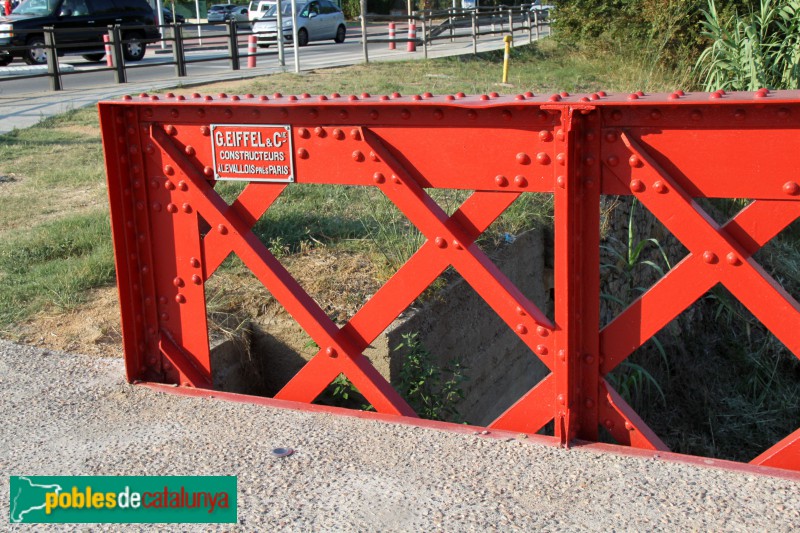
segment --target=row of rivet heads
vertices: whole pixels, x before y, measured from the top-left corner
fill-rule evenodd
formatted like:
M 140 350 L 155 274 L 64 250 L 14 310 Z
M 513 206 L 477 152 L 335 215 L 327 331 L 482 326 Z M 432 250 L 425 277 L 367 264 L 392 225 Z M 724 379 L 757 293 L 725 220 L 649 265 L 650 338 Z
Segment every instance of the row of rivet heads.
M 645 183 L 638 179 L 633 179 L 629 184 L 630 190 L 639 195 L 647 192 L 647 187 Z M 661 180 L 657 180 L 651 185 L 651 190 L 657 194 L 666 194 L 670 192 L 668 184 Z M 702 255 L 703 261 L 708 264 L 716 264 L 720 261 L 718 256 L 713 250 L 706 250 Z M 800 186 L 795 182 L 787 182 L 783 187 L 785 194 L 795 195 L 800 194 Z M 742 260 L 735 251 L 731 251 L 725 255 L 727 263 L 733 266 L 738 266 L 742 264 Z M 628 162 L 632 168 L 640 168 L 644 167 L 645 163 L 641 158 L 634 154 L 629 157 Z
M 636 126 L 636 120 L 645 116 L 651 120 L 657 121 L 663 118 L 675 121 L 680 125 L 684 123 L 685 117 L 695 122 L 703 120 L 705 116 L 718 120 L 730 117 L 737 121 L 742 121 L 748 117 L 748 110 L 731 106 L 727 106 L 731 109 L 716 108 L 707 110 L 708 115 L 704 115 L 704 111 L 700 109 L 683 110 L 669 109 L 669 116 L 665 117 L 661 109 L 652 109 L 648 110 L 629 108 L 624 110 L 616 109 L 608 113 L 608 117 L 615 122 L 622 121 L 625 117 L 625 124 L 629 126 Z M 750 115 L 765 120 L 770 120 L 774 117 L 781 119 L 788 119 L 791 115 L 791 109 L 784 107 L 766 110 L 762 108 Z
M 131 234 L 135 234 L 138 252 L 130 252 L 129 258 L 134 270 L 140 272 L 145 278 L 140 281 L 149 287 L 153 281 L 148 278 L 150 271 L 148 261 L 149 253 L 146 216 L 144 210 L 146 195 L 142 187 L 142 169 L 135 157 L 139 152 L 140 141 L 136 128 L 129 124 L 117 138 L 119 146 L 119 162 L 126 166 L 129 160 L 125 150 L 134 158 L 129 167 L 132 173 L 131 186 L 123 188 L 123 193 L 126 198 L 134 197 L 135 210 L 143 215 L 136 216 L 136 222 L 129 217 L 126 223 L 127 231 Z M 148 339 L 155 347 L 158 341 L 154 315 L 148 309 L 152 302 L 151 296 L 146 296 L 142 299 L 145 306 L 145 313 L 148 318 L 146 328 Z M 155 369 L 159 361 L 154 349 L 147 355 L 146 364 Z M 118 126 L 123 126 L 126 122 L 121 114 L 117 114 L 114 119 Z M 145 354 L 146 347 L 145 342 L 139 340 L 138 347 L 140 353 Z M 133 280 L 132 288 L 135 293 L 140 290 L 140 282 Z M 135 320 L 139 325 L 145 320 L 141 313 L 136 313 Z M 135 114 L 128 109 L 125 116 L 129 121 L 135 119 Z M 163 360 L 163 370 L 170 370 L 169 361 Z M 142 372 L 147 370 L 143 367 Z
M 296 129 L 297 136 L 302 139 L 310 139 L 313 130 L 315 136 L 322 138 L 330 136 L 337 140 L 343 140 L 349 135 L 353 140 L 361 141 L 361 133 L 359 128 L 351 128 L 347 134 L 343 128 L 327 128 L 319 126 L 312 128 L 300 127 Z M 525 166 L 530 166 L 534 159 L 539 166 L 549 166 L 552 162 L 551 156 L 545 152 L 539 152 L 532 157 L 523 151 L 515 155 L 516 163 Z M 378 161 L 377 155 L 371 151 L 367 154 L 360 150 L 354 150 L 351 155 L 352 159 L 357 162 L 363 162 L 367 160 Z M 551 142 L 554 138 L 553 132 L 549 130 L 541 130 L 538 135 L 539 139 L 543 142 Z M 524 188 L 528 186 L 528 179 L 522 175 L 517 175 L 513 180 L 514 185 L 519 188 Z M 506 176 L 496 175 L 493 182 L 500 187 L 507 187 L 511 181 Z M 310 157 L 310 151 L 303 147 L 298 147 L 295 152 L 296 157 L 304 160 Z M 170 136 L 178 136 L 178 128 L 173 125 L 166 125 L 163 130 Z M 556 155 L 556 163 L 562 166 L 566 165 L 567 157 L 566 153 L 560 153 Z M 378 185 L 384 182 L 385 178 L 382 173 L 376 173 L 373 177 L 373 182 Z M 205 165 L 202 172 L 208 177 L 214 177 L 214 171 L 212 167 Z M 194 146 L 188 145 L 183 150 L 189 156 L 194 156 L 196 152 Z M 210 126 L 200 126 L 200 131 L 203 136 L 210 136 Z M 593 166 L 596 162 L 593 157 L 589 156 L 584 159 L 585 166 Z M 559 176 L 556 183 L 561 187 L 565 187 L 566 181 L 565 176 Z M 147 144 L 145 151 L 149 156 L 155 152 L 155 147 Z M 564 139 L 564 132 L 560 129 L 555 133 L 556 138 Z
M 783 194 L 790 196 L 796 196 L 800 195 L 800 183 L 791 180 L 784 183 L 781 188 Z M 645 191 L 646 187 L 644 183 L 639 180 L 633 180 L 630 184 L 631 191 L 636 193 Z M 651 188 L 658 193 L 667 193 L 667 185 L 661 180 L 657 180 Z M 640 168 L 644 164 L 636 154 L 629 156 L 628 162 L 631 167 L 636 168 Z M 609 131 L 605 133 L 605 141 L 609 143 L 615 143 L 619 138 L 619 134 L 614 131 Z M 620 162 L 619 158 L 615 155 L 610 155 L 605 159 L 605 163 L 612 168 L 618 166 Z

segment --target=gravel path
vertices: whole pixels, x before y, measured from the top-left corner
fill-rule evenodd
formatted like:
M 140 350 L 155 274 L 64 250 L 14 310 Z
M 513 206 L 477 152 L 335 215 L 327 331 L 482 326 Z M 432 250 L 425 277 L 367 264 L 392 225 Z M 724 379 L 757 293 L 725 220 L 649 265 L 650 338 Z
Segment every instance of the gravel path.
M 347 417 L 275 409 L 268 407 L 170 395 L 124 384 L 122 360 L 58 353 L 0 341 L 0 408 L 6 420 L 0 426 L 0 508 L 8 511 L 8 475 L 238 475 L 240 526 L 166 526 L 168 530 L 414 531 L 537 530 L 625 531 L 634 530 L 792 531 L 800 522 L 800 482 L 661 461 L 574 449 L 567 451 L 528 440 L 502 440 Z M 298 451 L 288 458 L 272 459 L 271 449 L 289 445 Z M 80 530 L 121 530 L 120 526 L 80 526 Z M 41 526 L 14 526 L 13 530 L 43 531 Z

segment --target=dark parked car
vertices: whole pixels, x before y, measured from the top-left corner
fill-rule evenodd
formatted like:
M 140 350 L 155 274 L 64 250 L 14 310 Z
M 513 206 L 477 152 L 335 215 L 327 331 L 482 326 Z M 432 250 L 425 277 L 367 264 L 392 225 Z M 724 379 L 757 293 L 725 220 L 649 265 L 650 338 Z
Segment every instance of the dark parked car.
M 10 63 L 13 57 L 20 57 L 30 64 L 44 64 L 47 60 L 43 31 L 46 26 L 54 26 L 58 55 L 78 53 L 88 60 L 99 61 L 104 57 L 103 35 L 107 33 L 107 25 L 122 25 L 122 41 L 128 41 L 123 47 L 124 58 L 128 61 L 138 61 L 144 57 L 146 45 L 160 39 L 153 10 L 145 0 L 25 0 L 8 16 L 0 18 L 0 66 Z M 25 50 L 9 50 L 8 47 L 28 46 L 32 48 Z
M 166 8 L 162 8 L 163 18 L 165 24 L 173 24 L 173 15 L 171 9 Z M 176 12 L 175 17 L 177 19 L 177 23 L 185 23 L 185 17 L 177 13 Z
M 249 22 L 249 9 L 245 6 L 240 6 L 232 4 L 219 4 L 217 5 L 213 5 L 208 9 L 207 18 L 208 22 L 224 22 L 232 20 L 236 20 L 238 22 Z

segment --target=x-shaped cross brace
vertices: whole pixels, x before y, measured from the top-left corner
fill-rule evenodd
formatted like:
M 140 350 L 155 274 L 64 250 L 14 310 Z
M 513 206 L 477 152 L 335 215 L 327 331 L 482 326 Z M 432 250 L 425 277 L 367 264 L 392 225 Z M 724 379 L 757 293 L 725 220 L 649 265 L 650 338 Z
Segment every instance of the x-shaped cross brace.
M 600 373 L 605 376 L 634 351 L 717 283 L 721 283 L 745 305 L 795 356 L 800 357 L 800 304 L 779 285 L 751 256 L 800 215 L 800 201 L 755 200 L 721 228 L 697 204 L 639 143 L 626 133 L 622 133 L 622 142 L 610 151 L 621 160 L 627 160 L 630 174 L 615 174 L 651 212 L 686 246 L 690 253 L 654 286 L 634 302 L 602 330 L 600 341 L 603 360 Z M 777 451 L 792 448 L 798 453 L 800 439 L 795 433 L 769 450 L 769 457 L 773 457 Z M 629 421 L 634 430 L 643 428 Z M 604 382 L 607 393 L 612 394 L 611 388 Z M 630 408 L 625 406 L 626 414 L 632 414 Z

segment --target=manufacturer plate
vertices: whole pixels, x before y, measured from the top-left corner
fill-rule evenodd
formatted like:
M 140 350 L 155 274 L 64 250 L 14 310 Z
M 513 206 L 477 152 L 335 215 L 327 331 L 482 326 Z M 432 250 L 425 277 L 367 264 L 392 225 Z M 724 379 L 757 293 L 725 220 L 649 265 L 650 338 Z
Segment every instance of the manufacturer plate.
M 269 125 L 233 124 L 215 125 L 211 124 L 212 149 L 215 180 L 234 180 L 268 182 L 291 182 L 295 180 L 292 156 L 291 125 Z

